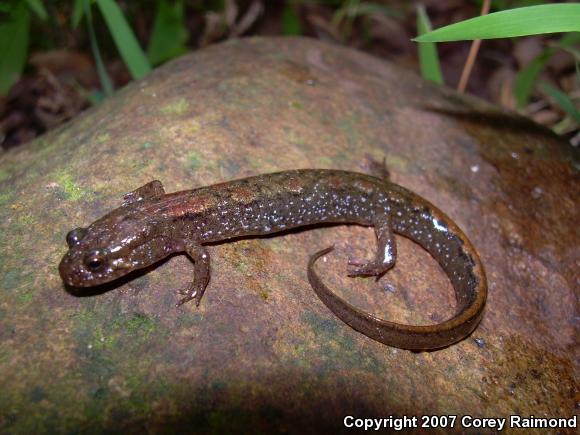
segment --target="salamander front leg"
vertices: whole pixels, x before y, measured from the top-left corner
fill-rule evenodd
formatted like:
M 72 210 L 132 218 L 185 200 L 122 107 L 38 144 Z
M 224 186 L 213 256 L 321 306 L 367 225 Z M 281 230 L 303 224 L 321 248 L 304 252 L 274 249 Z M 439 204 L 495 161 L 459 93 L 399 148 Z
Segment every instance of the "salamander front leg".
M 198 243 L 191 242 L 186 245 L 186 254 L 194 261 L 194 278 L 192 283 L 188 289 L 180 291 L 180 293 L 186 296 L 175 305 L 179 306 L 193 299 L 196 299 L 196 306 L 199 306 L 202 297 L 210 279 L 210 257 L 206 248 Z
M 382 213 L 376 216 L 374 226 L 378 244 L 378 249 L 374 261 L 361 263 L 349 260 L 348 265 L 348 276 L 354 277 L 361 276 L 374 276 L 379 277 L 391 268 L 395 264 L 396 256 L 396 244 L 389 216 Z

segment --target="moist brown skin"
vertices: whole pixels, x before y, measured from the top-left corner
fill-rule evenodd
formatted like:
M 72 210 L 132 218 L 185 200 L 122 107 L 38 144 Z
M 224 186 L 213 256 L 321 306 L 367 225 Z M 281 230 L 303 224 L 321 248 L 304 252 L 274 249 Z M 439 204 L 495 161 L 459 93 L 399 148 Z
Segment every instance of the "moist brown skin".
M 365 263 L 348 262 L 348 276 L 380 276 L 393 266 L 396 258 L 396 247 L 393 232 L 403 235 L 423 246 L 440 264 L 448 276 L 456 293 L 457 311 L 455 316 L 440 324 L 424 326 L 404 325 L 386 321 L 358 309 L 339 297 L 324 285 L 314 270 L 315 261 L 333 249 L 328 248 L 313 255 L 308 264 L 308 276 L 313 289 L 330 310 L 353 328 L 380 342 L 405 349 L 420 350 L 442 348 L 463 339 L 474 330 L 482 316 L 487 294 L 485 273 L 476 251 L 462 231 L 441 211 L 424 199 L 402 187 L 379 178 L 357 173 L 332 170 L 293 170 L 243 179 L 165 195 L 162 184 L 157 179 L 125 196 L 125 203 L 86 228 L 78 228 L 67 235 L 69 250 L 58 268 L 65 284 L 76 287 L 89 287 L 109 282 L 134 270 L 146 267 L 176 252 L 186 252 L 194 262 L 194 278 L 190 287 L 181 293 L 185 296 L 177 306 L 193 299 L 199 304 L 210 278 L 210 258 L 204 244 L 241 236 L 264 235 L 307 225 L 329 223 L 352 223 L 374 227 L 378 243 L 375 260 Z

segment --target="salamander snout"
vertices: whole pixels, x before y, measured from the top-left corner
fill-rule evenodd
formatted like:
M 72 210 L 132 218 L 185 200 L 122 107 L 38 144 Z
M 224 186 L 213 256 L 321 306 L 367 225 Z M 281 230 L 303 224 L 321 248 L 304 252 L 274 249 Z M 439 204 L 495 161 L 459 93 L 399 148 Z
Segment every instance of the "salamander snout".
M 80 246 L 76 245 L 69 249 L 61 261 L 59 268 L 60 276 L 67 285 L 75 287 L 85 287 L 99 285 L 110 281 L 118 276 L 113 265 L 104 249 L 95 249 L 83 250 Z
M 79 244 L 82 239 L 86 234 L 87 231 L 86 228 L 77 228 L 72 230 L 66 235 L 66 239 L 67 245 L 71 248 L 76 245 Z

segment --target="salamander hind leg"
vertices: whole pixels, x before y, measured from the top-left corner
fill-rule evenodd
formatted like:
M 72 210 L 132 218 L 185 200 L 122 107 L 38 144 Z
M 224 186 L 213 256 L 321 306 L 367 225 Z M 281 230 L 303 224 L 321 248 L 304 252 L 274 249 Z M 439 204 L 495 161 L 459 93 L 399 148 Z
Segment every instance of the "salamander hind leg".
M 191 242 L 186 247 L 186 252 L 193 261 L 194 263 L 194 279 L 191 285 L 187 289 L 179 291 L 180 294 L 185 295 L 175 306 L 179 306 L 191 300 L 195 299 L 197 307 L 200 304 L 202 297 L 209 282 L 210 276 L 210 257 L 206 248 L 199 244 Z
M 377 238 L 378 246 L 374 261 L 366 262 L 358 262 L 349 260 L 347 270 L 350 277 L 366 276 L 374 276 L 379 277 L 391 268 L 395 264 L 396 256 L 396 244 L 389 215 L 382 213 L 376 216 L 374 224 L 375 232 Z

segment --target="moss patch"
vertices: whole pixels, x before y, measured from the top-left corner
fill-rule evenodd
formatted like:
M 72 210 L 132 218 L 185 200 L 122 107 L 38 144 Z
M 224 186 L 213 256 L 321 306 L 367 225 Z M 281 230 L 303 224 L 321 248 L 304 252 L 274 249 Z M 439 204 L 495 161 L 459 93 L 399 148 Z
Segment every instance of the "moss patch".
M 195 173 L 197 170 L 201 165 L 203 160 L 199 154 L 199 153 L 195 152 L 191 152 L 186 155 L 186 167 L 190 172 Z
M 0 181 L 2 181 L 8 178 L 10 175 L 7 170 L 1 169 L 0 170 Z
M 71 174 L 68 173 L 64 170 L 59 170 L 56 175 L 56 178 L 60 188 L 59 190 L 63 198 L 72 201 L 77 201 L 83 197 L 84 195 L 83 189 L 75 182 Z
M 144 340 L 147 340 L 156 329 L 156 321 L 152 318 L 142 313 L 134 313 L 131 317 L 123 322 L 119 322 L 119 326 L 124 328 L 125 331 L 129 334 Z
M 9 202 L 10 199 L 12 195 L 8 193 L 0 193 L 0 207 L 2 207 Z
M 181 115 L 185 113 L 189 107 L 189 103 L 183 98 L 182 98 L 164 106 L 160 109 L 163 114 L 168 115 Z

